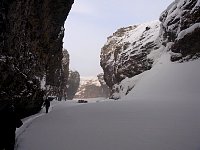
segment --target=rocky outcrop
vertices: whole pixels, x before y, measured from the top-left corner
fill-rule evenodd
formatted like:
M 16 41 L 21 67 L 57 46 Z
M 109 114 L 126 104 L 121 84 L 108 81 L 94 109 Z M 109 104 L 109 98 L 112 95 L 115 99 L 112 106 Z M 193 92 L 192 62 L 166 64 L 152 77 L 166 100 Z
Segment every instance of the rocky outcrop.
M 80 84 L 80 75 L 78 71 L 74 71 L 70 70 L 69 73 L 68 81 L 67 86 L 67 90 L 66 92 L 68 101 L 69 100 L 71 100 L 75 97 L 75 93 L 76 94 Z
M 106 83 L 104 79 L 104 75 L 105 74 L 101 73 L 97 75 L 97 77 L 99 81 L 100 85 L 101 83 L 102 93 L 102 97 L 108 98 L 110 95 L 110 90 Z
M 116 31 L 112 36 L 108 37 L 107 42 L 103 47 L 101 51 L 101 66 L 104 71 L 104 77 L 107 84 L 113 91 L 113 85 L 120 83 L 123 79 L 132 77 L 141 73 L 147 70 L 151 69 L 153 63 L 155 59 L 154 57 L 157 52 L 160 52 L 159 42 L 157 40 L 159 34 L 160 24 L 158 20 L 153 22 L 147 23 L 139 25 L 129 26 L 131 27 L 122 28 Z M 155 53 L 153 56 L 150 55 L 152 52 Z M 114 90 L 112 93 L 116 92 Z
M 107 98 L 109 95 L 109 90 L 105 83 L 106 82 L 102 79 L 102 75 L 98 75 L 98 79 L 97 77 L 81 78 L 81 80 L 79 88 L 75 96 L 75 98 L 83 99 L 94 98 L 103 97 Z
M 42 89 L 41 83 L 46 79 L 46 85 L 55 86 L 60 87 L 61 83 L 60 82 L 62 66 L 62 41 L 64 34 L 64 23 L 71 8 L 73 0 L 45 0 L 41 1 L 35 0 L 2 0 L 0 3 L 0 92 L 1 96 L 0 99 L 8 99 L 14 101 L 18 112 L 21 116 L 25 116 L 37 112 L 40 108 L 43 101 L 43 97 L 45 93 L 45 89 Z
M 162 38 L 163 42 L 164 46 L 165 45 L 170 42 L 172 42 L 172 45 L 170 49 L 173 53 L 171 57 L 172 62 L 173 61 L 177 61 L 178 60 L 182 61 L 199 58 L 200 56 L 200 5 L 200 1 L 198 0 L 176 0 L 162 13 L 160 17 L 161 25 L 161 33 L 160 37 Z
M 58 76 L 59 81 L 60 85 L 56 86 L 58 85 L 45 85 L 46 93 L 46 95 L 51 96 L 57 96 L 58 98 L 58 100 L 62 100 L 62 98 L 66 99 L 67 97 L 67 93 L 68 85 L 67 87 L 69 75 L 69 54 L 67 50 L 65 49 L 63 49 L 63 56 L 61 64 L 62 65 L 62 69 L 60 70 L 61 72 L 60 76 Z
M 67 93 L 68 85 L 67 87 L 69 76 L 69 61 L 70 63 L 69 54 L 68 52 L 65 48 L 63 52 L 62 67 L 62 78 L 61 87 L 61 91 L 60 95 L 66 99 L 67 97 Z
M 152 68 L 152 64 L 153 64 L 159 59 L 163 52 L 170 52 L 171 56 L 171 61 L 177 61 L 182 62 L 190 60 L 199 58 L 200 56 L 200 0 L 176 0 L 161 14 L 160 18 L 161 24 L 157 22 L 131 26 L 126 28 L 122 28 L 109 37 L 107 42 L 102 49 L 101 54 L 101 65 L 104 71 L 104 77 L 106 82 L 112 91 L 111 98 L 117 99 L 120 98 L 120 95 L 125 95 L 131 90 L 132 90 L 137 82 L 141 77 L 143 72 Z M 131 77 L 135 77 L 131 79 Z

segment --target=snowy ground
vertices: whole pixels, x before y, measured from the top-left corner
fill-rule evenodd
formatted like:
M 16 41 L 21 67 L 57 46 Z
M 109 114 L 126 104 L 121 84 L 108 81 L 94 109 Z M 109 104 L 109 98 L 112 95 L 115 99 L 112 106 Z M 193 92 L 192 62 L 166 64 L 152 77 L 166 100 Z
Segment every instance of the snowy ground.
M 47 114 L 42 112 L 25 120 L 22 128 L 17 131 L 17 145 L 16 150 L 200 150 L 200 79 L 199 81 L 200 73 L 199 67 L 200 65 L 200 60 L 179 64 L 169 63 L 167 54 L 154 68 L 144 74 L 133 90 L 121 101 L 95 100 L 87 104 L 79 104 L 73 101 L 54 103 L 51 111 Z

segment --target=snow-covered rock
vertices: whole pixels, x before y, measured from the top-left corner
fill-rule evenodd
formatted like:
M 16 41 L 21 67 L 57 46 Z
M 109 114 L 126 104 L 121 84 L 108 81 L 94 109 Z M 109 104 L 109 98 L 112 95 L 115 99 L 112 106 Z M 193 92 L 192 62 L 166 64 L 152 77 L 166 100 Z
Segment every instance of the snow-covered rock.
M 193 59 L 200 57 L 200 26 L 200 0 L 176 0 L 162 13 L 160 17 L 161 25 L 160 36 L 162 40 L 164 45 L 165 45 L 169 42 L 173 42 L 172 47 L 169 49 L 175 54 L 171 56 L 171 60 L 174 61 L 181 60 L 181 61 Z
M 101 80 L 101 84 L 98 78 L 96 77 L 81 77 L 80 80 L 80 84 L 77 92 L 75 96 L 75 98 L 91 98 L 104 97 L 108 97 L 107 93 L 105 93 L 103 88 L 102 86 L 102 82 Z
M 104 75 L 105 74 L 101 73 L 97 75 L 97 77 L 101 85 L 103 92 L 104 97 L 109 97 L 110 95 L 110 90 L 106 83 L 104 79 Z
M 130 26 L 125 28 L 121 28 L 116 31 L 113 35 L 109 37 L 107 42 L 102 49 L 101 54 L 101 65 L 104 71 L 104 77 L 106 82 L 109 87 L 113 90 L 112 93 L 119 92 L 121 88 L 116 86 L 118 84 L 125 78 L 130 78 L 139 74 L 147 70 L 151 69 L 152 65 L 160 56 L 163 49 L 158 39 L 160 27 L 160 21 L 153 21 L 143 24 Z M 129 87 L 128 91 L 129 90 L 133 87 Z
M 138 25 L 131 26 L 126 28 L 122 28 L 109 37 L 107 42 L 102 49 L 101 54 L 101 65 L 104 71 L 105 76 L 105 80 L 108 85 L 112 90 L 112 98 L 116 99 L 120 98 L 129 93 L 135 86 L 141 78 L 145 73 L 145 71 L 152 69 L 156 63 L 160 60 L 161 56 L 169 51 L 171 61 L 175 61 L 184 62 L 190 60 L 196 59 L 200 57 L 200 0 L 176 0 L 161 14 L 160 18 L 161 24 L 159 21 L 155 21 Z

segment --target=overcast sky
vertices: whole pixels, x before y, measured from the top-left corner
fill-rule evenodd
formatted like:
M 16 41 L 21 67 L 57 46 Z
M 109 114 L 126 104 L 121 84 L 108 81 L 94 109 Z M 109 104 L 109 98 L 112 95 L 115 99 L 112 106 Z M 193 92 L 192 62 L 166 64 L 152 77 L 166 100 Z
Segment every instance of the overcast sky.
M 70 68 L 79 72 L 81 76 L 95 76 L 100 73 L 103 72 L 100 66 L 100 52 L 108 37 L 119 28 L 124 27 L 131 25 L 138 24 L 154 20 L 158 20 L 161 12 L 165 10 L 170 3 L 175 0 L 75 0 L 70 13 L 65 23 L 65 29 L 64 46 L 68 51 L 70 55 Z

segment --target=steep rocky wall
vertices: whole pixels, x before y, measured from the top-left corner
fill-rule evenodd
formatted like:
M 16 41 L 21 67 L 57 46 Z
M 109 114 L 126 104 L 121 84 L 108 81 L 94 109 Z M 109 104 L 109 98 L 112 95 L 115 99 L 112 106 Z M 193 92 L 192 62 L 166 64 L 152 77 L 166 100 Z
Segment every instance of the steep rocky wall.
M 171 57 L 171 60 L 174 61 L 180 60 L 181 61 L 199 58 L 200 56 L 200 4 L 200 0 L 176 0 L 161 14 L 160 18 L 161 24 L 161 33 L 160 37 L 162 38 L 163 42 L 164 46 L 165 45 L 170 42 L 174 42 L 173 43 L 170 50 L 174 53 Z
M 102 91 L 102 97 L 104 97 L 108 98 L 110 95 L 110 89 L 107 85 L 104 79 L 104 75 L 105 74 L 101 73 L 97 75 L 97 77 L 101 85 Z
M 74 71 L 70 70 L 69 73 L 68 81 L 67 86 L 67 93 L 66 91 L 67 95 L 67 99 L 69 100 L 72 100 L 74 97 L 79 87 L 80 83 L 80 75 L 78 71 Z
M 112 97 L 117 99 L 120 98 L 120 92 L 123 95 L 128 93 L 135 85 L 143 72 L 147 70 L 152 68 L 155 58 L 159 59 L 163 52 L 170 52 L 171 56 L 171 61 L 177 61 L 182 62 L 199 58 L 200 56 L 200 0 L 176 0 L 161 14 L 160 18 L 161 24 L 156 25 L 161 27 L 152 26 L 152 23 L 144 25 L 144 24 L 120 29 L 111 36 L 108 39 L 107 43 L 103 47 L 101 53 L 101 65 L 104 71 L 104 77 L 107 84 L 111 89 Z M 127 78 L 132 78 L 130 77 L 136 77 L 131 81 Z M 127 86 L 123 87 L 122 84 Z
M 61 66 L 62 58 L 62 41 L 64 34 L 64 21 L 65 21 L 73 3 L 73 0 L 18 0 L 17 1 L 11 0 L 2 0 L 0 3 L 0 71 L 0 89 L 1 95 L 0 99 L 4 99 L 7 98 L 14 101 L 21 116 L 24 116 L 38 111 L 40 108 L 45 90 L 41 88 L 41 82 L 44 77 L 46 78 L 46 84 L 53 86 L 60 86 L 62 64 Z
M 152 51 L 156 52 L 159 51 L 159 43 L 157 42 L 157 38 L 159 34 L 159 29 L 160 25 L 159 21 L 155 21 L 147 23 L 138 25 L 136 25 L 118 29 L 112 36 L 108 37 L 107 42 L 103 47 L 101 51 L 101 59 L 100 63 L 104 71 L 104 78 L 108 86 L 112 89 L 114 85 L 120 83 L 123 79 L 132 77 L 141 73 L 147 70 L 151 69 L 154 59 L 149 56 Z
M 46 85 L 46 95 L 51 96 L 57 96 L 58 98 L 58 100 L 62 100 L 62 98 L 66 99 L 67 95 L 67 88 L 69 73 L 69 54 L 67 50 L 65 49 L 63 49 L 63 50 L 62 67 L 60 76 L 58 76 L 57 80 L 61 80 L 59 81 L 60 85 L 57 85 L 59 86 L 52 84 L 54 85 Z

